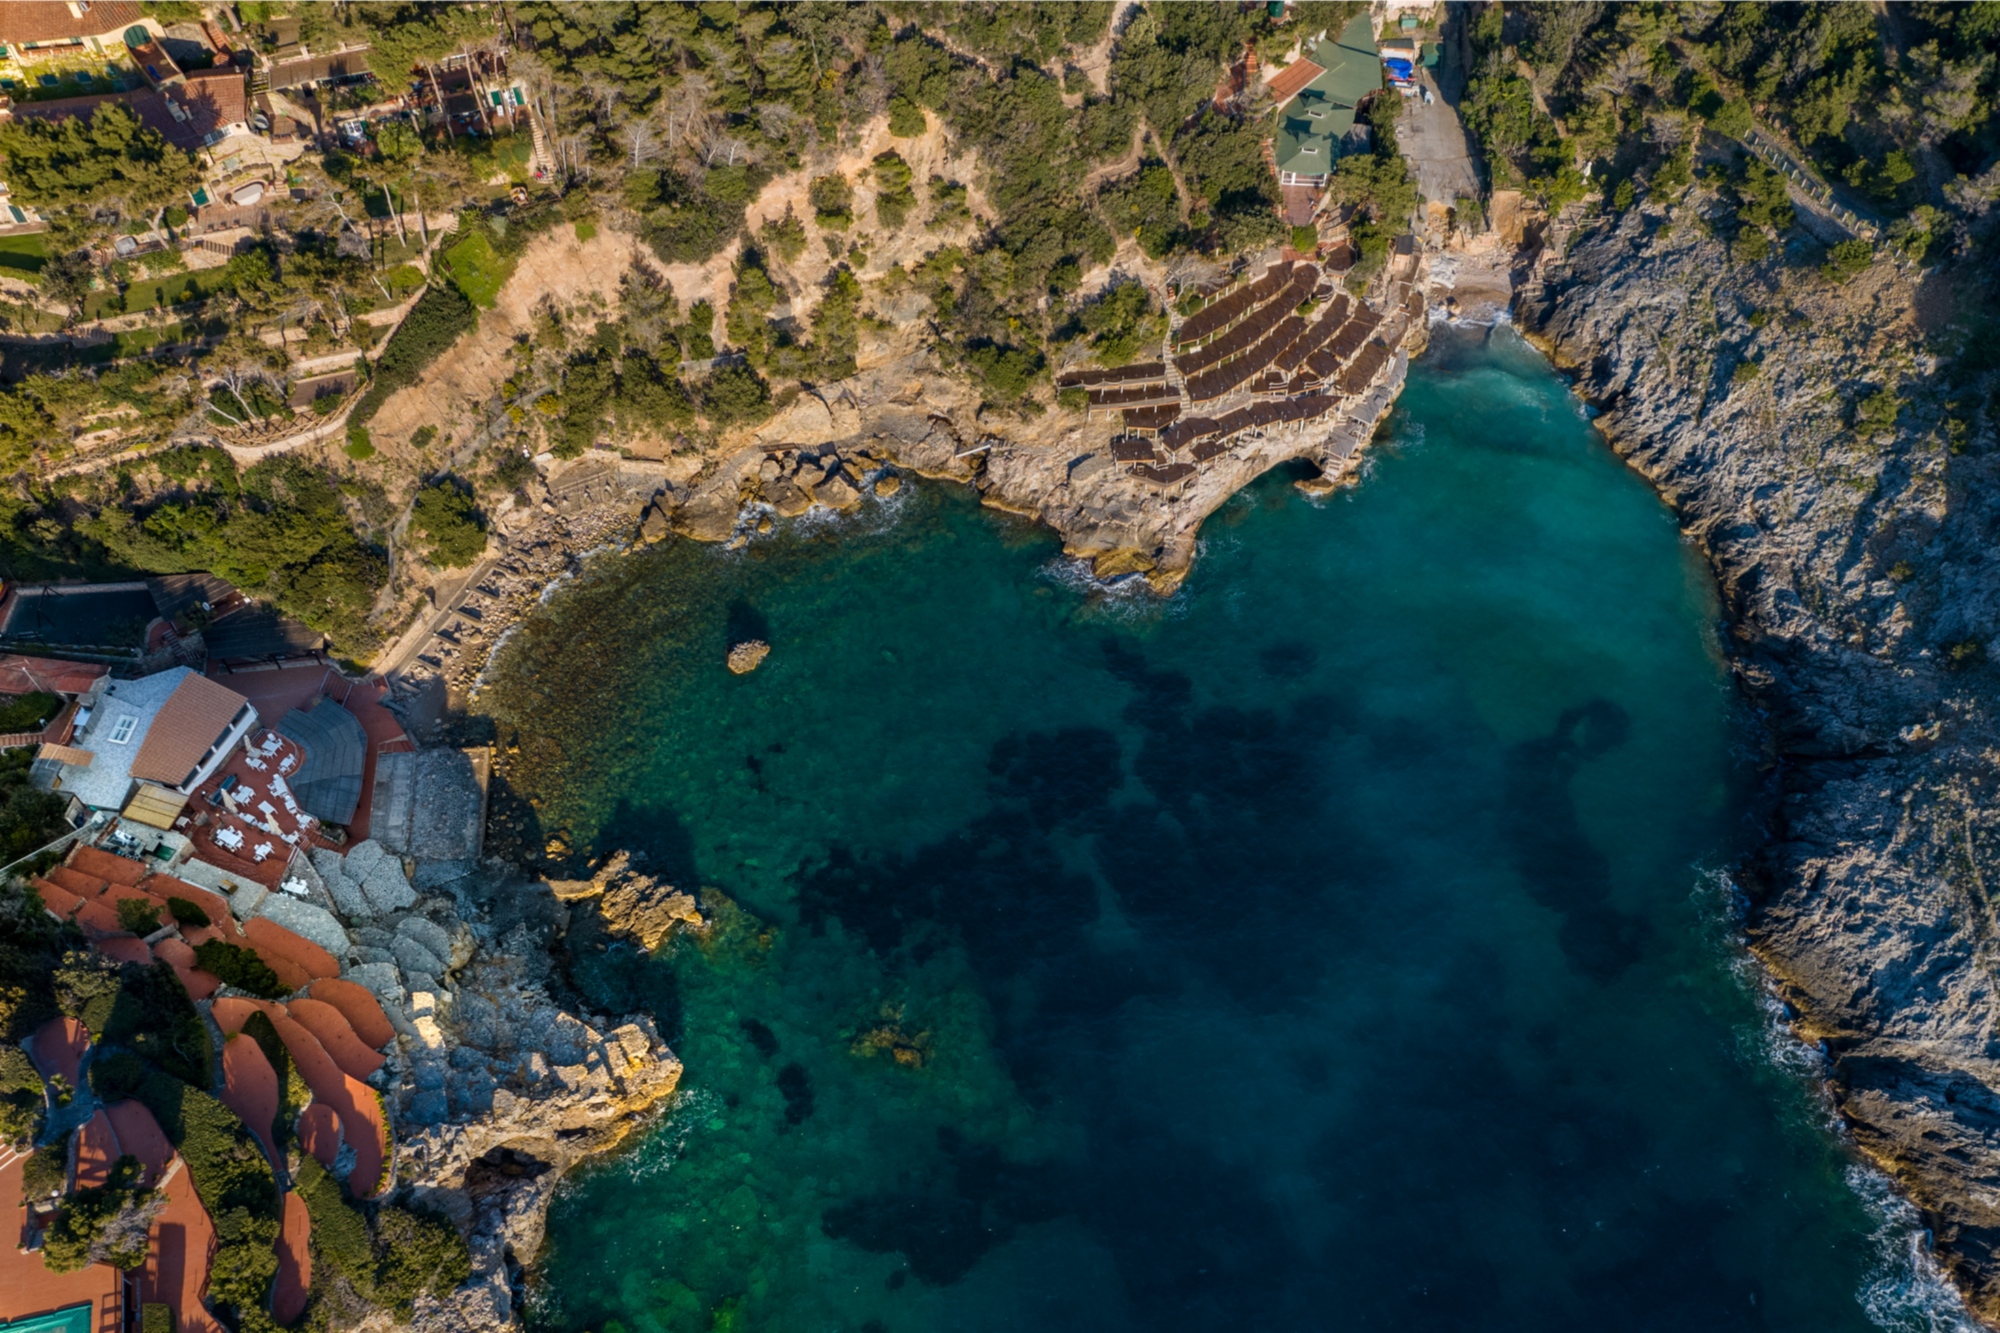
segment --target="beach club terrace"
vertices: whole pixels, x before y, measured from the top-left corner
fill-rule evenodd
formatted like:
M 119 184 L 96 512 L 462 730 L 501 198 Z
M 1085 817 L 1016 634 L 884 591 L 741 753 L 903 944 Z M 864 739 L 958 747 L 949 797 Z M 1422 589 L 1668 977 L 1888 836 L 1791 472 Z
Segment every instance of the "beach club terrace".
M 1205 306 L 1190 313 L 1167 337 L 1164 360 L 1120 369 L 1078 369 L 1062 373 L 1058 386 L 1085 390 L 1089 412 L 1122 411 L 1124 431 L 1110 441 L 1111 458 L 1136 478 L 1156 486 L 1175 485 L 1227 451 L 1232 437 L 1247 431 L 1301 430 L 1323 421 L 1371 391 L 1391 367 L 1402 336 L 1425 315 L 1425 302 L 1412 279 L 1392 282 L 1381 311 L 1339 289 L 1331 274 L 1315 263 L 1280 260 L 1252 279 L 1245 274 L 1207 290 Z

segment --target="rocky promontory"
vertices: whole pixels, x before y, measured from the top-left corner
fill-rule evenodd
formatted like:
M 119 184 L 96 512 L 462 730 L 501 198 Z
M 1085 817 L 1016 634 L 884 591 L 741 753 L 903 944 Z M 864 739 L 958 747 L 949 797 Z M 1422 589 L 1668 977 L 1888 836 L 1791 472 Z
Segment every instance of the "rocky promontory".
M 1995 972 L 2000 931 L 1989 881 L 1996 847 L 1991 793 L 1999 777 L 1991 646 L 1999 620 L 1993 425 L 1967 406 L 1991 398 L 1992 386 L 1932 350 L 1969 275 L 1922 271 L 1884 258 L 1845 283 L 1821 271 L 1810 239 L 1760 264 L 1737 263 L 1697 220 L 1637 207 L 1583 226 L 1520 295 L 1516 318 L 1575 379 L 1612 446 L 1660 489 L 1715 568 L 1730 625 L 1726 647 L 1737 678 L 1768 724 L 1768 835 L 1742 876 L 1749 939 L 1791 1010 L 1797 1034 L 1825 1051 L 1833 1096 L 1860 1149 L 1891 1176 L 1925 1216 L 1939 1260 L 1983 1320 L 2000 1323 L 2000 1077 Z

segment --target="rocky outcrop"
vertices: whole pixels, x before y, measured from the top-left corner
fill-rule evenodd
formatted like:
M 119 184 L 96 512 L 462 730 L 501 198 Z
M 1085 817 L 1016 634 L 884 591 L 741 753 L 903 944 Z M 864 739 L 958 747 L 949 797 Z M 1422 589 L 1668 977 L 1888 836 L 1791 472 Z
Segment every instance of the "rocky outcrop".
M 444 1300 L 421 1299 L 413 1325 L 422 1330 L 489 1333 L 518 1324 L 514 1278 L 538 1254 L 550 1195 L 569 1167 L 616 1144 L 677 1086 L 681 1066 L 647 1015 L 608 1018 L 563 1007 L 551 963 L 570 913 L 547 885 L 523 880 L 499 862 L 405 861 L 366 840 L 344 854 L 316 848 L 308 862 L 296 863 L 288 891 L 261 895 L 249 908 L 325 948 L 339 964 L 342 980 L 363 986 L 377 998 L 394 1036 L 370 1081 L 390 1118 L 395 1148 L 388 1186 L 451 1215 L 467 1236 L 473 1260 L 473 1279 Z M 607 929 L 653 944 L 674 926 L 703 924 L 693 899 L 630 869 L 621 857 L 570 897 L 594 901 Z M 389 1327 L 380 1313 L 367 1326 Z
M 755 671 L 771 651 L 768 643 L 762 640 L 750 640 L 734 645 L 727 653 L 726 664 L 732 673 L 741 675 Z
M 693 896 L 642 872 L 626 852 L 616 853 L 590 880 L 549 882 L 555 898 L 566 904 L 590 904 L 607 933 L 637 941 L 647 951 L 653 950 L 674 930 L 684 928 L 700 932 L 707 924 Z
M 1835 1098 L 1858 1143 L 1925 1213 L 1939 1260 L 1983 1319 L 2000 1324 L 2000 996 L 1993 872 L 2000 828 L 1989 794 L 2000 777 L 1989 646 L 1999 625 L 1993 425 L 1947 403 L 1946 376 L 1926 352 L 1916 312 L 1937 307 L 1919 274 L 1885 260 L 1847 285 L 1833 285 L 1807 264 L 1734 265 L 1703 229 L 1633 210 L 1575 235 L 1540 287 L 1524 292 L 1516 317 L 1570 370 L 1614 447 L 1660 488 L 1714 564 L 1733 629 L 1727 644 L 1738 679 L 1769 721 L 1772 798 L 1769 837 L 1745 873 L 1749 939 L 1795 1012 L 1798 1035 L 1826 1050 Z M 1993 385 L 1958 381 L 1959 404 L 1991 399 Z
M 534 1261 L 541 1247 L 547 1207 L 557 1184 L 570 1167 L 617 1144 L 676 1088 L 681 1068 L 648 1016 L 630 1016 L 620 1022 L 569 1013 L 551 999 L 547 989 L 548 941 L 523 928 L 490 951 L 481 951 L 450 991 L 415 999 L 416 1040 L 409 1042 L 411 1094 L 400 1102 L 402 1166 L 416 1198 L 450 1213 L 467 1235 L 473 1259 L 474 1279 L 445 1300 L 419 1303 L 415 1328 L 454 1333 L 503 1328 L 518 1319 L 511 1272 Z

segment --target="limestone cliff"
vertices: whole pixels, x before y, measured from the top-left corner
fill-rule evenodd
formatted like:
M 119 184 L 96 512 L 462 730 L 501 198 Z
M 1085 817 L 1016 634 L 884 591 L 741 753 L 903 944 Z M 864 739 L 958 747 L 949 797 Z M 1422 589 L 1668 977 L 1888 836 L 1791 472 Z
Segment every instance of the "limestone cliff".
M 1843 286 L 1820 275 L 1807 256 L 1742 266 L 1697 227 L 1635 209 L 1580 230 L 1519 301 L 1516 318 L 1569 370 L 1613 446 L 1663 492 L 1716 569 L 1731 626 L 1727 647 L 1738 679 L 1768 720 L 1769 836 L 1745 874 L 1750 941 L 1794 1011 L 1799 1035 L 1824 1046 L 1836 1100 L 1863 1151 L 1892 1175 L 1928 1218 L 1939 1260 L 1983 1319 L 2000 1323 L 2000 1077 L 1995 978 L 2000 924 L 1988 884 L 1997 843 L 1989 793 L 2000 779 L 1987 644 L 1997 627 L 1992 424 L 1966 422 L 1967 369 L 1927 355 L 1941 278 L 1883 261 Z
M 446 1299 L 421 1298 L 413 1325 L 426 1333 L 485 1333 L 516 1325 L 519 1276 L 538 1257 L 548 1202 L 567 1169 L 617 1144 L 677 1087 L 681 1066 L 647 1015 L 605 1018 L 582 1011 L 570 999 L 553 959 L 570 914 L 546 884 L 526 880 L 497 861 L 419 861 L 406 865 L 369 841 L 340 854 L 324 849 L 296 865 L 303 896 L 264 893 L 254 885 L 237 889 L 236 907 L 275 918 L 331 952 L 346 979 L 371 990 L 396 1034 L 375 1082 L 395 1133 L 391 1187 L 452 1217 L 469 1242 L 473 1277 Z M 613 901 L 652 922 L 648 914 L 700 918 L 684 895 L 655 903 L 650 880 L 623 876 L 607 881 Z M 378 1310 L 362 1324 L 387 1327 L 388 1314 Z

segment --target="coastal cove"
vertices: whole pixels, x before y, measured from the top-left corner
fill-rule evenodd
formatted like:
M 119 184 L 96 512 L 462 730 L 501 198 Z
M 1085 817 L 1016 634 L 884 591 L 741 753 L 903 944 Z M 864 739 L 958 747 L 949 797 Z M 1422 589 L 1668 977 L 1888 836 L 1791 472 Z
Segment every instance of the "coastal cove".
M 1713 582 L 1659 500 L 1601 444 L 1546 363 L 1508 331 L 1445 331 L 1416 365 L 1360 487 L 1314 502 L 1273 473 L 1210 518 L 1194 573 L 1171 599 L 1094 587 L 1041 528 L 982 508 L 959 488 L 917 485 L 844 518 L 796 520 L 736 551 L 677 540 L 590 564 L 506 642 L 477 701 L 504 753 L 494 842 L 633 853 L 681 889 L 714 888 L 706 937 L 674 936 L 651 958 L 580 923 L 566 942 L 569 976 L 598 1008 L 652 1011 L 686 1069 L 671 1110 L 620 1154 L 573 1176 L 553 1205 L 528 1321 L 553 1333 L 738 1328 L 1228 1328 L 1249 1324 L 1399 1328 L 1954 1328 L 1963 1315 L 1916 1253 L 1914 1221 L 1857 1167 L 1816 1087 L 1817 1066 L 1760 998 L 1724 872 L 1753 840 L 1760 740 L 1721 663 Z M 751 676 L 724 670 L 726 647 L 753 636 L 774 650 Z

